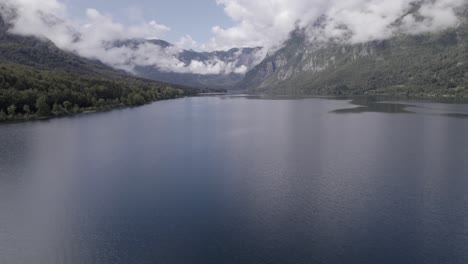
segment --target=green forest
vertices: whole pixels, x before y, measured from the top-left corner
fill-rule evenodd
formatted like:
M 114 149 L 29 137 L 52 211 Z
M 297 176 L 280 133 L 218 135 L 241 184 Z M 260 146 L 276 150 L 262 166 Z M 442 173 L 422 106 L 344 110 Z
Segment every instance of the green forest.
M 192 88 L 182 87 L 140 79 L 116 80 L 85 75 L 67 73 L 59 71 L 48 71 L 38 70 L 28 66 L 11 64 L 0 64 L 0 121 L 14 121 L 27 120 L 82 113 L 83 112 L 104 111 L 114 108 L 143 105 L 150 102 L 187 96 L 196 94 L 196 90 Z

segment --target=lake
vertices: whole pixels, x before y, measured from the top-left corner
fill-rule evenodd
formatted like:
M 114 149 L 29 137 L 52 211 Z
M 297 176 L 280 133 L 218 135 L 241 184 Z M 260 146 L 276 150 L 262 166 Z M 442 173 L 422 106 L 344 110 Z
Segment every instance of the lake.
M 240 96 L 206 96 L 164 101 L 137 108 L 44 121 L 0 125 L 0 263 L 12 264 L 89 263 L 228 264 L 376 263 L 468 264 L 468 104 L 454 104 L 419 101 L 376 101 L 368 98 L 344 99 L 322 98 L 267 98 Z

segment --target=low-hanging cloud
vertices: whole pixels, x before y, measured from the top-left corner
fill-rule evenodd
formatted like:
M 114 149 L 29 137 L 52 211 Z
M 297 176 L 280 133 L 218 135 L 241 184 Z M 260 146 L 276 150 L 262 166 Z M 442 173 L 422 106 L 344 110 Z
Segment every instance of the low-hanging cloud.
M 251 65 L 243 65 L 234 59 L 230 61 L 224 61 L 216 57 L 212 57 L 207 60 L 192 60 L 186 63 L 179 59 L 179 55 L 183 52 L 182 46 L 187 47 L 191 45 L 196 47 L 196 43 L 189 35 L 180 40 L 180 46 L 174 46 L 164 47 L 151 42 L 143 41 L 129 45 L 113 45 L 117 41 L 136 39 L 157 39 L 163 37 L 165 33 L 171 30 L 168 26 L 160 24 L 155 21 L 143 22 L 128 26 L 119 23 L 113 20 L 112 16 L 102 13 L 95 9 L 90 8 L 86 10 L 85 22 L 78 23 L 67 19 L 68 17 L 66 6 L 61 2 L 57 0 L 0 0 L 0 4 L 4 7 L 1 15 L 12 25 L 10 32 L 15 34 L 39 36 L 50 40 L 62 49 L 74 52 L 85 57 L 99 60 L 116 68 L 132 71 L 137 66 L 152 66 L 162 71 L 182 73 L 204 74 L 228 74 L 233 73 L 244 74 Z
M 382 2 L 377 0 L 354 0 L 332 6 L 323 17 L 320 27 L 309 27 L 309 32 L 313 38 L 321 38 L 325 40 L 333 39 L 350 43 L 360 43 L 369 41 L 386 39 L 398 34 L 417 34 L 429 32 L 436 32 L 458 25 L 459 19 L 455 11 L 467 4 L 465 0 L 395 0 Z
M 227 28 L 216 26 L 212 29 L 214 36 L 210 42 L 206 44 L 208 48 L 227 48 L 238 45 L 247 45 L 269 47 L 274 47 L 286 40 L 290 32 L 297 28 L 307 28 L 313 39 L 326 41 L 332 39 L 336 39 L 352 43 L 357 43 L 388 38 L 397 33 L 415 34 L 442 30 L 457 25 L 458 21 L 456 10 L 467 5 L 467 0 L 282 0 L 262 1 L 240 0 L 217 0 L 218 4 L 224 8 L 226 14 L 237 22 L 235 26 Z M 417 6 L 420 7 L 415 13 L 409 12 Z M 316 23 L 320 21 L 320 27 L 317 27 Z M 394 23 L 399 21 L 398 26 Z
M 201 74 L 217 74 L 244 73 L 264 58 L 266 51 L 280 46 L 288 37 L 291 31 L 297 28 L 305 28 L 311 41 L 324 42 L 332 40 L 350 43 L 358 43 L 389 38 L 397 34 L 415 34 L 438 31 L 455 26 L 459 23 L 456 11 L 467 6 L 467 0 L 265 0 L 261 1 L 243 0 L 214 0 L 236 24 L 232 27 L 224 28 L 216 25 L 212 29 L 213 36 L 209 42 L 200 44 L 189 35 L 184 36 L 174 46 L 162 47 L 151 42 L 142 42 L 130 45 L 114 45 L 115 41 L 131 39 L 154 39 L 162 37 L 172 29 L 155 21 L 139 22 L 130 26 L 117 23 L 111 16 L 91 8 L 87 10 L 84 22 L 75 22 L 69 19 L 66 7 L 60 0 L 0 0 L 0 4 L 14 9 L 17 14 L 13 15 L 3 9 L 2 14 L 13 26 L 10 31 L 17 34 L 41 36 L 51 40 L 60 48 L 74 52 L 84 57 L 97 59 L 114 67 L 131 71 L 137 66 L 152 66 L 162 71 Z M 216 57 L 203 60 L 194 59 L 189 61 L 179 58 L 184 49 L 226 50 L 235 47 L 265 47 L 248 63 L 242 63 L 234 57 L 227 61 Z

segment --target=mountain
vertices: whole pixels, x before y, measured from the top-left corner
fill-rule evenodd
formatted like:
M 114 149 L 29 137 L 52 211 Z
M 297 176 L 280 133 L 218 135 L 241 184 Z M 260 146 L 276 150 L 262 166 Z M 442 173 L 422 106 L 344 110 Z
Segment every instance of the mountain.
M 141 105 L 152 101 L 196 94 L 198 90 L 184 86 L 176 85 L 139 78 L 114 69 L 100 62 L 79 57 L 73 53 L 64 51 L 58 48 L 50 40 L 10 34 L 8 24 L 0 15 L 0 121 L 11 121 L 40 118 L 78 113 L 86 111 L 99 111 L 119 107 Z
M 191 64 L 201 64 L 200 71 L 182 71 L 178 72 L 177 69 L 164 69 L 155 65 L 146 65 L 135 62 L 130 62 L 135 65 L 129 65 L 135 75 L 146 78 L 161 81 L 196 87 L 221 88 L 231 88 L 242 80 L 246 72 L 260 62 L 263 57 L 262 48 L 258 47 L 254 48 L 234 48 L 227 51 L 199 52 L 192 50 L 180 50 L 172 44 L 162 40 L 134 40 L 116 41 L 109 48 L 120 48 L 124 47 L 136 50 L 145 45 L 154 45 L 160 47 L 161 51 L 167 53 L 166 56 L 174 57 L 185 67 L 190 67 Z M 210 68 L 214 68 L 214 73 L 210 72 L 203 72 L 205 68 Z
M 138 77 L 188 86 L 206 88 L 223 88 L 230 87 L 242 80 L 246 72 L 261 61 L 264 57 L 262 48 L 237 48 L 227 51 L 199 52 L 192 50 L 185 50 L 163 40 L 153 39 L 133 39 L 121 40 L 97 39 L 74 27 L 74 25 L 52 14 L 40 10 L 30 15 L 34 17 L 47 33 L 50 38 L 59 44 L 60 48 L 88 58 L 98 60 L 111 67 L 129 72 Z M 15 21 L 16 12 L 15 5 L 0 2 L 0 12 L 6 21 Z M 35 36 L 41 33 L 32 32 Z M 52 31 L 57 33 L 52 35 Z M 38 54 L 40 58 L 43 54 Z
M 284 94 L 341 94 L 346 95 L 363 94 L 457 96 L 468 95 L 468 13 L 464 11 L 459 13 L 462 21 L 457 27 L 439 32 L 415 35 L 397 34 L 388 39 L 357 44 L 344 44 L 340 42 L 331 40 L 325 43 L 310 41 L 305 29 L 298 29 L 294 31 L 281 49 L 268 56 L 258 65 L 248 72 L 237 88 L 248 89 L 253 93 Z M 315 26 L 321 26 L 319 20 Z M 400 21 L 395 21 L 396 26 Z

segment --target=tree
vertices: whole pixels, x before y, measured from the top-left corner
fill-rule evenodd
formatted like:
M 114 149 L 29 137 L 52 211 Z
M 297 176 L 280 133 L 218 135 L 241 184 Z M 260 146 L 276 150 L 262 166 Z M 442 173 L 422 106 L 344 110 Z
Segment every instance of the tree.
M 43 95 L 38 98 L 36 102 L 37 114 L 38 116 L 43 117 L 49 116 L 51 112 L 50 107 L 47 102 L 47 96 L 45 96 Z
M 23 112 L 27 115 L 29 115 L 31 112 L 29 105 L 24 105 L 23 108 Z
M 105 100 L 101 98 L 96 102 L 96 105 L 94 105 L 98 108 L 104 108 L 106 104 Z
M 73 113 L 79 113 L 80 112 L 80 108 L 76 103 L 73 107 Z
M 64 109 L 61 104 L 55 103 L 54 104 L 52 109 L 52 113 L 57 116 L 62 115 L 64 111 Z
M 141 94 L 137 92 L 132 92 L 134 93 L 129 94 L 128 99 L 129 104 L 133 106 L 136 106 L 145 104 L 145 100 Z
M 64 107 L 67 113 L 69 113 L 73 111 L 73 105 L 72 103 L 68 101 L 64 101 L 63 104 Z
M 4 121 L 8 118 L 7 117 L 6 113 L 2 110 L 0 110 L 0 121 Z
M 14 105 L 9 106 L 7 109 L 8 114 L 11 118 L 12 117 L 15 115 L 17 107 L 13 104 Z

